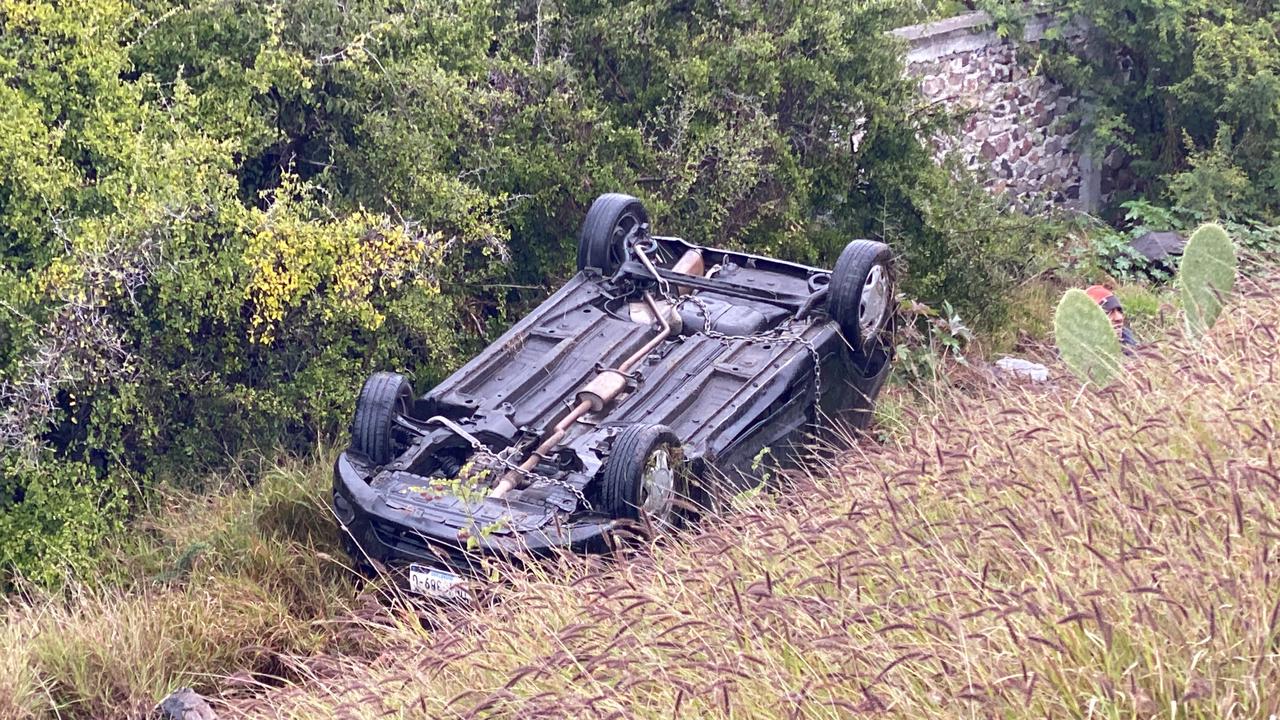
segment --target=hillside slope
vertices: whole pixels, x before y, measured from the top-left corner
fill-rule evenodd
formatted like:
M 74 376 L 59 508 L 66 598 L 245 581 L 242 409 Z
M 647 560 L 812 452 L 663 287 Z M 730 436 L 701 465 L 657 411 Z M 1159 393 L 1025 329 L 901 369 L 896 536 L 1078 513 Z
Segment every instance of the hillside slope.
M 488 607 L 436 616 L 434 632 L 402 619 L 364 627 L 364 652 L 352 657 L 329 656 L 286 688 L 232 704 L 235 712 L 253 717 L 843 717 L 866 710 L 913 717 L 1142 716 L 1256 717 L 1279 711 L 1280 532 L 1276 424 L 1280 416 L 1277 349 L 1280 308 L 1271 283 L 1252 289 L 1202 348 L 1172 339 L 1133 359 L 1124 384 L 1094 394 L 1064 380 L 1051 387 L 976 384 L 908 417 L 908 431 L 886 446 L 863 447 L 823 469 L 815 465 L 788 497 L 759 497 L 753 507 L 688 542 L 665 544 L 647 558 L 615 566 L 572 563 L 568 582 L 557 572 L 519 577 Z
M 590 717 L 826 718 L 868 713 L 902 717 L 1257 717 L 1280 711 L 1280 554 L 1277 359 L 1280 279 L 1250 286 L 1202 347 L 1170 337 L 1131 359 L 1124 383 L 1102 392 L 1087 391 L 1063 377 L 1043 387 L 1012 384 L 977 374 L 935 402 L 909 404 L 889 441 L 814 461 L 788 494 L 759 496 L 704 530 L 624 563 L 569 559 L 561 566 L 515 575 L 480 608 L 414 613 L 369 591 L 357 597 L 325 537 L 323 463 L 306 474 L 288 470 L 231 500 L 183 510 L 147 532 L 165 576 L 142 574 L 121 589 L 31 601 L 8 608 L 0 635 L 0 717 L 136 717 L 169 689 L 189 682 L 214 695 L 223 717 L 281 718 Z

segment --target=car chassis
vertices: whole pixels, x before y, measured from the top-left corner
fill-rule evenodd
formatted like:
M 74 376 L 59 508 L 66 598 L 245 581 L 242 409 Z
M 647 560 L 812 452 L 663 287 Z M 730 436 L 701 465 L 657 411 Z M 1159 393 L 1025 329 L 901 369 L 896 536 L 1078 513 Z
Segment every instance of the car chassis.
M 456 597 L 456 574 L 471 575 L 484 555 L 522 556 L 566 549 L 577 552 L 604 551 L 617 533 L 661 529 L 689 522 L 699 511 L 761 482 L 759 457 L 765 448 L 783 454 L 827 415 L 864 428 L 892 360 L 889 339 L 894 299 L 891 255 L 883 243 L 851 241 L 831 271 L 744 253 L 694 245 L 680 238 L 651 235 L 644 206 L 630 196 L 610 194 L 595 200 L 580 237 L 577 275 L 478 355 L 425 395 L 416 395 L 403 375 L 376 372 L 366 383 L 357 402 L 350 447 L 335 462 L 333 504 L 348 550 L 357 561 L 410 570 L 413 589 L 440 596 Z

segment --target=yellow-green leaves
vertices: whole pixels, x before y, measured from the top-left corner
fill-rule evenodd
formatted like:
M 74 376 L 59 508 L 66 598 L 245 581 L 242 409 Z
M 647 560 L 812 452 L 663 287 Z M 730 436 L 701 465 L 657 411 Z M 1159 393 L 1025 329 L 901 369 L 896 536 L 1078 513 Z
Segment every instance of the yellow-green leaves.
M 403 226 L 363 210 L 341 218 L 319 219 L 312 214 L 320 208 L 306 194 L 310 189 L 288 178 L 268 211 L 253 211 L 243 256 L 249 275 L 244 294 L 250 310 L 250 334 L 257 343 L 272 344 L 279 328 L 292 314 L 309 306 L 318 310 L 323 319 L 331 321 L 344 317 L 356 320 L 361 327 L 376 331 L 385 317 L 376 300 L 380 294 L 420 275 L 427 260 L 440 258 L 438 236 L 413 235 Z

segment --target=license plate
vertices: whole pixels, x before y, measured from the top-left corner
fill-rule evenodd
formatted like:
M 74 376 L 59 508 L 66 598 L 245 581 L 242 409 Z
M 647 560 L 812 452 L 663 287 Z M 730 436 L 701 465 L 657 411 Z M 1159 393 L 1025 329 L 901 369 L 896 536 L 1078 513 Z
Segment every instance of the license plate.
M 435 598 L 456 601 L 464 601 L 469 600 L 470 596 L 465 586 L 466 581 L 454 573 L 439 569 L 415 564 L 409 566 L 409 585 L 412 592 Z

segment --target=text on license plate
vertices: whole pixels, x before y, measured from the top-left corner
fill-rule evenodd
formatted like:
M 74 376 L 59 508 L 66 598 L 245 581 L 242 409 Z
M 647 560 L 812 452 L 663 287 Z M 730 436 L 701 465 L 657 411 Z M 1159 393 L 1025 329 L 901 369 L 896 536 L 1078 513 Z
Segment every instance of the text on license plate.
M 453 573 L 439 569 L 415 564 L 409 566 L 409 583 L 411 591 L 426 596 L 451 600 L 466 600 L 470 597 L 466 589 L 464 579 Z

